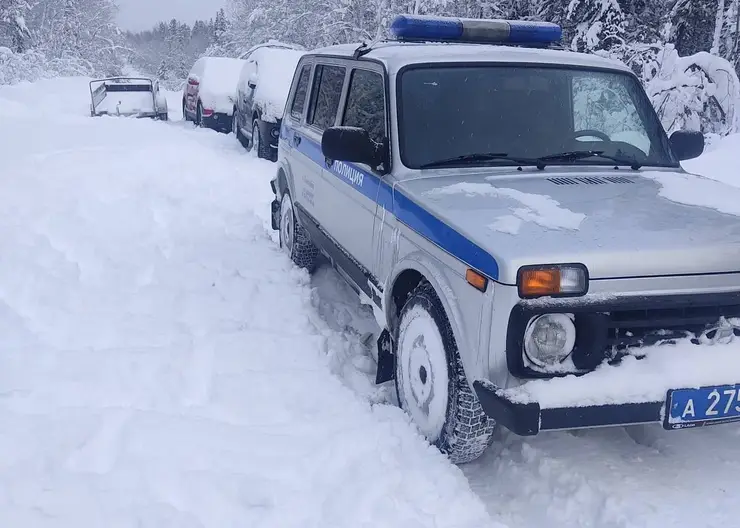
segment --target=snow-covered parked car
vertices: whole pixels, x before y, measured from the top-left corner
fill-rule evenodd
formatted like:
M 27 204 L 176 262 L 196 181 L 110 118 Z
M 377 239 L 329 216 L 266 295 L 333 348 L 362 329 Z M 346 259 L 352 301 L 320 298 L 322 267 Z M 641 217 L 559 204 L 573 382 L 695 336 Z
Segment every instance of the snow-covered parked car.
M 236 137 L 247 149 L 256 151 L 259 157 L 275 161 L 277 157 L 277 147 L 281 123 L 285 104 L 298 61 L 305 52 L 301 47 L 274 41 L 269 41 L 254 47 L 241 56 L 245 61 L 237 86 L 237 99 L 234 108 L 233 130 Z
M 194 121 L 196 125 L 214 129 L 220 131 L 227 132 L 231 131 L 233 112 L 236 96 L 236 86 L 245 60 L 225 57 L 202 57 L 196 61 L 189 74 L 183 93 L 183 116 L 186 121 Z
M 359 45 L 339 45 L 311 51 L 299 61 L 283 119 L 276 174 L 273 180 L 272 227 L 279 232 L 280 245 L 297 265 L 312 271 L 321 252 L 374 310 L 382 331 L 377 341 L 378 383 L 394 380 L 399 402 L 430 441 L 457 463 L 474 460 L 488 448 L 497 426 L 519 435 L 535 435 L 542 431 L 657 423 L 670 430 L 740 421 L 740 356 L 735 338 L 740 335 L 740 223 L 694 189 L 720 189 L 682 169 L 680 162 L 701 155 L 705 141 L 699 132 L 675 131 L 669 139 L 637 76 L 625 65 L 602 57 L 556 49 L 562 30 L 556 24 L 401 15 L 391 25 L 395 40 Z
M 166 97 L 160 90 L 159 82 L 148 78 L 128 77 L 118 77 L 92 80 L 89 84 L 91 99 L 90 113 L 92 117 L 108 115 L 144 118 L 153 118 L 166 121 L 168 117 L 168 109 Z

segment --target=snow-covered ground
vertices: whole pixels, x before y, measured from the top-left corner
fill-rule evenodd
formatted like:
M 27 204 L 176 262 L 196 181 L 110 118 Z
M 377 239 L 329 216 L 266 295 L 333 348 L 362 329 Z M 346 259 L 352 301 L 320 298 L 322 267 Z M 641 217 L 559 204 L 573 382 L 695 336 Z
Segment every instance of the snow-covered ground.
M 269 225 L 270 179 L 274 166 L 245 152 L 233 138 L 179 122 L 180 94 L 170 94 L 170 122 L 114 118 L 90 118 L 85 79 L 61 79 L 0 89 L 0 377 L 0 526 L 17 527 L 394 527 L 683 527 L 734 526 L 740 514 L 738 443 L 740 428 L 734 425 L 669 433 L 656 426 L 544 434 L 530 440 L 504 434 L 485 457 L 459 470 L 426 444 L 402 412 L 386 403 L 394 399 L 389 386 L 374 387 L 374 363 L 362 339 L 377 330 L 374 317 L 332 270 L 322 269 L 310 280 L 281 253 Z M 736 160 L 740 136 L 727 138 L 686 168 L 740 187 Z
M 326 366 L 342 363 L 359 339 L 327 325 L 314 307 L 309 280 L 280 251 L 268 226 L 271 164 L 246 153 L 233 138 L 181 123 L 89 116 L 85 81 L 66 79 L 0 89 L 0 400 L 0 527 L 174 527 L 468 527 L 495 526 L 480 499 L 471 490 L 461 471 L 425 443 L 399 410 L 383 405 L 375 406 L 339 381 Z

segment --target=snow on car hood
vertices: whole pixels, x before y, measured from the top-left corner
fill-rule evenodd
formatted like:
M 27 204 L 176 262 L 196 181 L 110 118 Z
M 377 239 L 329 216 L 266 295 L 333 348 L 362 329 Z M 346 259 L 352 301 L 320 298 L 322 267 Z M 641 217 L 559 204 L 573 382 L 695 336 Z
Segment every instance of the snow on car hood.
M 740 271 L 740 189 L 698 176 L 674 171 L 584 170 L 550 167 L 544 172 L 526 169 L 520 172 L 490 170 L 460 175 L 447 175 L 450 171 L 439 171 L 436 175 L 400 182 L 396 188 L 425 207 L 436 216 L 490 253 L 499 265 L 499 281 L 514 285 L 518 268 L 523 265 L 580 262 L 587 266 L 592 278 L 609 278 Z
M 240 74 L 245 61 L 237 59 L 222 57 L 210 57 L 206 63 L 205 70 L 200 86 L 199 95 L 204 107 L 211 109 L 215 112 L 224 113 L 231 113 L 236 100 L 236 92 Z

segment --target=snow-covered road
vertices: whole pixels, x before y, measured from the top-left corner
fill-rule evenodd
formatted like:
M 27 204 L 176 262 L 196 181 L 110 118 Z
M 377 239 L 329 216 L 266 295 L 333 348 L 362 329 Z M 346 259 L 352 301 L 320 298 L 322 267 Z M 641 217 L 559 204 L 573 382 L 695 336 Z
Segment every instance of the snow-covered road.
M 0 368 L 0 526 L 29 528 L 218 527 L 461 527 L 734 527 L 740 514 L 739 427 L 731 426 L 667 433 L 657 427 L 546 434 L 534 439 L 505 436 L 488 455 L 460 471 L 424 442 L 400 410 L 385 404 L 392 391 L 372 385 L 373 361 L 361 342 L 363 333 L 376 330 L 373 316 L 331 270 L 323 269 L 311 280 L 281 253 L 269 225 L 270 178 L 275 166 L 244 151 L 233 138 L 179 122 L 177 93 L 170 102 L 172 122 L 88 117 L 85 80 L 64 79 L 0 88 Z M 736 169 L 716 150 L 690 166 L 695 170 L 726 170 L 718 178 L 731 180 Z M 730 137 L 722 150 L 737 152 L 740 141 Z
M 462 474 L 418 436 L 400 411 L 384 405 L 374 407 L 342 384 L 328 369 L 326 357 L 351 339 L 328 328 L 312 306 L 308 276 L 294 268 L 272 240 L 268 222 L 271 164 L 245 153 L 232 138 L 182 124 L 86 116 L 85 83 L 71 79 L 7 88 L 0 90 L 0 157 L 3 161 L 0 186 L 0 527 L 45 527 L 358 527 L 491 526 L 491 519 Z

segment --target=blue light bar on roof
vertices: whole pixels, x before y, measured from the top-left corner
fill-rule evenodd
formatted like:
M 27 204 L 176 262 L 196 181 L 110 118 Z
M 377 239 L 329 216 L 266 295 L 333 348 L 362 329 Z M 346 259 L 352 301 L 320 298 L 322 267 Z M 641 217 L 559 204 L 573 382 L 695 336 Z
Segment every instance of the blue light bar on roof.
M 547 22 L 517 21 L 486 19 L 468 19 L 453 17 L 445 17 L 422 15 L 398 15 L 391 24 L 391 33 L 399 40 L 497 43 L 544 44 L 553 43 L 561 40 L 562 32 L 560 25 Z

